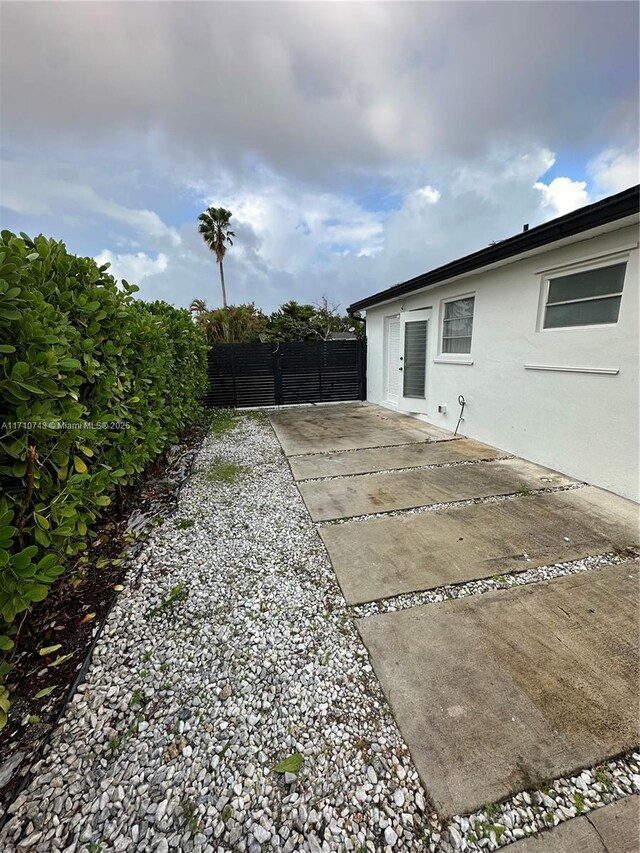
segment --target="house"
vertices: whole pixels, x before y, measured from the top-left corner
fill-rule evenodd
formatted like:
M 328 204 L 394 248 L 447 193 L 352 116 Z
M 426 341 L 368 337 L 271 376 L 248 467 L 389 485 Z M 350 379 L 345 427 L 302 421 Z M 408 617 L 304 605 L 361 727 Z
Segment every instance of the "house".
M 349 313 L 366 311 L 368 351 L 367 396 L 371 402 L 410 414 L 454 431 L 465 402 L 459 432 L 631 499 L 639 501 L 639 282 L 638 255 L 640 187 L 636 186 L 502 241 L 352 304 Z
M 354 332 L 350 331 L 342 331 L 338 332 L 333 332 L 329 334 L 327 340 L 355 340 L 356 336 Z

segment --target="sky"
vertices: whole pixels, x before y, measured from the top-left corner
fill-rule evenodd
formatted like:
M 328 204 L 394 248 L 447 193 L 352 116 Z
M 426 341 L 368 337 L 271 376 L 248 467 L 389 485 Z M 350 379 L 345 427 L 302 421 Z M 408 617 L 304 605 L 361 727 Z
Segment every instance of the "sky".
M 197 231 L 197 215 L 210 205 L 228 207 L 236 236 L 223 264 L 230 303 L 252 302 L 269 312 L 285 301 L 316 302 L 324 295 L 343 308 L 354 301 L 509 236 L 638 183 L 639 7 L 636 2 L 283 2 L 4 2 L 0 3 L 1 42 L 0 139 L 0 220 L 3 228 L 62 239 L 70 251 L 112 264 L 109 272 L 140 286 L 140 296 L 186 307 L 197 297 L 213 308 L 221 304 L 218 267 Z

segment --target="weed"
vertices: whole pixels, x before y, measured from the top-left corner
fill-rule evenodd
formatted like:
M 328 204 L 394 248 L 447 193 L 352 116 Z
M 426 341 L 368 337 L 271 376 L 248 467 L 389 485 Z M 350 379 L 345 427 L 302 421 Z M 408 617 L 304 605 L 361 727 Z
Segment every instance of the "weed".
M 611 778 L 606 768 L 604 767 L 598 767 L 595 771 L 594 776 L 596 781 L 603 787 L 604 791 L 610 791 L 611 787 Z
M 507 579 L 504 575 L 500 574 L 493 577 L 493 580 L 499 583 L 506 583 Z
M 500 805 L 496 803 L 489 803 L 484 809 L 485 812 L 489 818 L 489 819 L 493 819 L 496 815 L 500 813 L 501 809 Z
M 507 827 L 501 825 L 483 821 L 475 821 L 475 829 L 480 838 L 484 837 L 488 838 L 492 832 L 495 834 L 496 840 L 500 845 Z
M 585 800 L 583 794 L 579 792 L 576 792 L 573 797 L 573 801 L 576 808 L 579 812 L 585 811 Z
M 148 700 L 145 697 L 143 690 L 138 688 L 133 691 L 131 701 L 132 705 L 144 706 Z
M 371 752 L 371 741 L 363 737 L 359 737 L 355 742 L 354 747 L 355 745 L 356 750 L 360 752 L 363 758 L 367 758 Z
M 123 740 L 121 735 L 115 734 L 109 741 L 110 758 L 114 759 L 117 757 L 121 749 Z
M 517 494 L 524 496 L 528 496 L 532 494 L 531 488 L 526 484 L 522 483 L 517 490 Z
M 259 409 L 255 410 L 243 412 L 243 417 L 253 420 L 261 424 L 269 424 L 269 415 L 263 410 Z
M 213 462 L 207 474 L 207 479 L 212 483 L 224 482 L 225 483 L 231 483 L 235 482 L 240 474 L 246 473 L 248 469 L 244 466 L 236 463 L 226 462 L 222 459 L 218 457 Z
M 171 609 L 177 602 L 185 600 L 188 596 L 188 592 L 184 587 L 181 581 L 172 589 L 168 597 L 162 600 L 160 604 L 150 610 L 148 614 L 149 618 L 153 618 L 164 610 Z
M 189 529 L 195 525 L 195 521 L 191 519 L 181 519 L 176 522 L 176 527 L 181 530 Z
M 552 825 L 554 821 L 554 816 L 552 811 L 548 811 L 544 814 L 544 818 L 545 822 L 549 825 Z
M 151 650 L 147 650 L 144 652 L 143 659 L 145 662 L 149 662 L 152 658 L 152 654 Z
M 210 433 L 217 437 L 219 437 L 231 430 L 236 426 L 236 420 L 233 410 L 229 409 L 214 409 L 207 413 L 207 417 Z
M 198 830 L 200 826 L 200 818 L 198 813 L 197 806 L 193 801 L 188 800 L 184 800 L 181 805 L 182 812 L 181 816 L 184 825 L 188 827 L 192 834 L 195 834 Z
M 226 823 L 233 815 L 233 810 L 230 805 L 226 805 L 223 809 L 221 815 L 222 821 Z
M 103 851 L 105 842 L 101 839 L 98 840 L 87 845 L 87 850 L 91 853 L 100 853 Z

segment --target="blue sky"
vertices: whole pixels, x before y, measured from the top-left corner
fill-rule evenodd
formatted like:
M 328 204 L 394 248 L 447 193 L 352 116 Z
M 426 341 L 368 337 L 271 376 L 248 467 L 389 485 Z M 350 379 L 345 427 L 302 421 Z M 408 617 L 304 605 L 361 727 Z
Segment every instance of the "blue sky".
M 267 311 L 288 300 L 316 301 L 324 294 L 341 306 L 513 233 L 638 183 L 638 4 L 625 2 L 289 3 L 4 3 L 2 7 L 2 158 L 1 227 L 63 238 L 71 250 L 112 264 L 113 274 L 139 284 L 143 298 L 162 298 L 184 307 L 197 297 L 220 305 L 218 269 L 197 232 L 197 214 L 210 204 L 231 208 L 237 238 L 224 265 L 232 302 L 254 301 Z

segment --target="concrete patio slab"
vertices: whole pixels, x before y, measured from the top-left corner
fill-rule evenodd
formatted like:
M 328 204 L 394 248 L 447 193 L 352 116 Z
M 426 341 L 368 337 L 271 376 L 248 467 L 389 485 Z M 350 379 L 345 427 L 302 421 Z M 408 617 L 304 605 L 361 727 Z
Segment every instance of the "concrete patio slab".
M 470 439 L 461 439 L 454 441 L 445 441 L 363 449 L 336 453 L 315 454 L 290 458 L 290 463 L 294 477 L 298 481 L 307 479 L 361 474 L 403 468 L 409 468 L 455 462 L 475 460 L 490 460 L 507 455 L 502 451 Z
M 585 815 L 572 819 L 536 836 L 524 839 L 508 846 L 507 853 L 608 853 L 597 832 Z
M 328 406 L 291 408 L 269 413 L 270 420 L 286 456 L 333 451 L 454 439 L 453 434 L 412 417 L 376 406 L 362 403 L 348 403 Z
M 637 699 L 639 638 L 637 630 L 640 560 L 546 582 L 359 619 L 357 626 L 425 788 L 442 818 L 465 814 L 546 780 L 568 775 L 636 747 L 639 735 Z
M 314 521 L 333 520 L 361 515 L 413 508 L 432 504 L 515 493 L 524 488 L 531 490 L 575 484 L 575 479 L 517 458 L 503 460 L 465 465 L 356 476 L 352 478 L 328 480 L 304 481 L 298 484 L 301 494 Z
M 509 853 L 637 853 L 640 849 L 640 797 L 633 795 L 598 809 L 587 815 L 570 820 L 538 836 L 523 840 L 509 846 Z
M 453 584 L 610 551 L 614 548 L 624 548 L 640 543 L 637 504 L 593 487 L 518 498 L 508 501 L 485 503 L 445 510 L 327 526 L 320 531 L 347 603 L 357 604 L 448 584 Z
M 637 853 L 640 849 L 640 796 L 634 795 L 591 813 L 588 818 L 603 842 L 607 853 Z

